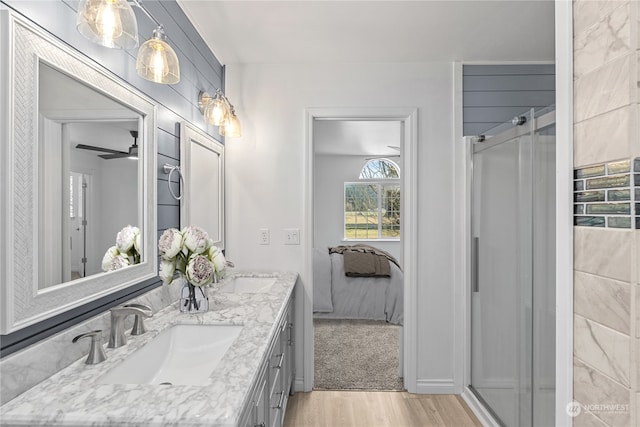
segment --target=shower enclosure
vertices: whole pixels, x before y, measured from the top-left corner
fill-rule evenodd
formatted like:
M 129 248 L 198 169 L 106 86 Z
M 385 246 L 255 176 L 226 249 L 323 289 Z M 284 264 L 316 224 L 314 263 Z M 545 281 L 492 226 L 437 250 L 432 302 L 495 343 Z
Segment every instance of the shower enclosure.
M 551 107 L 540 111 L 532 110 L 488 132 L 489 137 L 479 139 L 473 146 L 472 169 L 472 219 L 471 366 L 470 388 L 497 420 L 506 426 L 546 426 L 554 424 L 555 374 L 555 110 Z

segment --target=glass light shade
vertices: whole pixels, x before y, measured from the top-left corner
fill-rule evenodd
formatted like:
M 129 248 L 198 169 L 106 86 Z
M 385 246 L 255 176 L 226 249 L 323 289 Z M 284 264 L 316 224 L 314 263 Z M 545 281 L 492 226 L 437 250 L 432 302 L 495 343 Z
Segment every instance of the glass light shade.
M 205 120 L 209 123 L 216 126 L 221 126 L 226 120 L 230 113 L 227 103 L 223 97 L 219 92 L 214 99 L 210 101 L 205 108 L 204 113 Z
M 137 73 L 142 77 L 153 82 L 165 84 L 174 84 L 180 82 L 180 73 L 178 57 L 175 52 L 167 42 L 166 43 L 163 28 L 159 27 L 154 30 L 152 37 L 140 46 L 137 57 L 136 66 Z
M 138 46 L 138 34 L 137 21 L 133 9 L 126 0 L 80 0 L 77 16 L 77 29 L 86 38 L 91 41 L 110 48 L 130 49 Z
M 229 137 L 241 137 L 241 126 L 239 120 L 236 115 L 233 109 L 224 124 L 220 127 L 219 132 L 222 136 Z

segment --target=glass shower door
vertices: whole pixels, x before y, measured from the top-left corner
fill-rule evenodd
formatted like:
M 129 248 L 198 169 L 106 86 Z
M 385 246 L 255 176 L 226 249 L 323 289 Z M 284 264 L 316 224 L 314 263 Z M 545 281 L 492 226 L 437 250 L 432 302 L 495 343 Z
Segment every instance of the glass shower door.
M 504 125 L 492 131 L 493 137 L 474 145 L 473 161 L 472 216 L 473 258 L 471 309 L 471 388 L 476 395 L 504 426 L 534 427 L 553 425 L 555 400 L 555 114 L 552 108 L 536 112 L 532 111 L 520 118 L 522 123 Z
M 471 300 L 471 386 L 475 393 L 505 426 L 530 426 L 532 417 L 531 376 L 532 368 L 532 209 L 532 142 L 531 115 L 522 126 L 513 126 L 480 144 L 475 144 L 473 160 L 473 202 L 472 221 L 474 265 L 473 270 L 473 290 Z

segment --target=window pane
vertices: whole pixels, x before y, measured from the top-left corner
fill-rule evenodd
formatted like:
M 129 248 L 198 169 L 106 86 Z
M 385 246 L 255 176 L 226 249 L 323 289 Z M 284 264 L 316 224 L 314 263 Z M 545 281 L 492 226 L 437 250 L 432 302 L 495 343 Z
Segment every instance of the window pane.
M 383 158 L 372 159 L 367 162 L 362 169 L 359 178 L 362 179 L 395 179 L 399 178 L 399 167 L 391 160 Z
M 382 198 L 382 208 L 381 212 L 382 220 L 382 238 L 400 238 L 400 189 L 399 185 L 386 185 L 383 187 Z
M 345 227 L 343 236 L 347 239 L 375 239 L 388 238 L 395 239 L 400 238 L 400 184 L 360 183 L 345 183 L 345 201 L 344 210 L 345 214 L 344 221 Z
M 376 184 L 345 183 L 345 238 L 352 239 L 372 239 L 378 237 L 378 198 L 379 186 Z

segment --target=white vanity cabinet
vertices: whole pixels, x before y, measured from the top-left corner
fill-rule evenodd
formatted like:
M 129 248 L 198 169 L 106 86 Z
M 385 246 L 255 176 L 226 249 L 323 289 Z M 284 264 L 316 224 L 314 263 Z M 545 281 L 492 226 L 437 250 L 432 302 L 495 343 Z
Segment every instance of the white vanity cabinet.
M 292 384 L 294 371 L 293 356 L 293 324 L 292 299 L 287 304 L 285 312 L 278 325 L 277 332 L 269 348 L 268 355 L 260 369 L 258 380 L 253 388 L 249 406 L 245 411 L 246 422 L 240 424 L 246 427 L 282 427 L 284 420 L 284 416 L 289 395 L 292 391 Z

